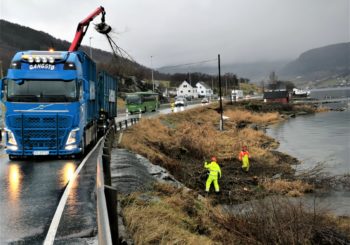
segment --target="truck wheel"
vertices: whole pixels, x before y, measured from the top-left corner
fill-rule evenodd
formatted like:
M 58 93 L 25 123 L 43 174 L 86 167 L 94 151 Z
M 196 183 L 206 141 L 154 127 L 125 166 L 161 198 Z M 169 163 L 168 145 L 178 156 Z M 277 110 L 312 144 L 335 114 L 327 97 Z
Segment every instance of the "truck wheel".
M 147 111 L 147 107 L 144 108 L 144 113 L 148 112 Z
M 85 138 L 85 132 L 84 132 L 81 142 L 81 148 L 82 150 L 79 154 L 79 158 L 83 158 L 85 154 L 86 147 Z

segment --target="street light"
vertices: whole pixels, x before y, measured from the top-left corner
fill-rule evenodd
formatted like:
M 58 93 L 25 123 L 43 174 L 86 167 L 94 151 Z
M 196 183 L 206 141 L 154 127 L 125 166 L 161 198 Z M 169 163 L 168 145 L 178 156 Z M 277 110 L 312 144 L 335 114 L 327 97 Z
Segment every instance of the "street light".
M 91 39 L 94 37 L 89 37 L 90 53 L 90 57 L 92 60 L 92 52 L 91 43 Z
M 153 93 L 155 89 L 154 79 L 153 70 L 153 56 L 149 56 L 151 57 L 151 75 L 152 83 Z

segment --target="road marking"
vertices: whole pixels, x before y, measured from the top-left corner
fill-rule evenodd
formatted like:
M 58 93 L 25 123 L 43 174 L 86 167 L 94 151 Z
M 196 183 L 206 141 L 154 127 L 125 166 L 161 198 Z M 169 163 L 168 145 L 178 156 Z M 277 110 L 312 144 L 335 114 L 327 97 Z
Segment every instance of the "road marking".
M 60 200 L 59 205 L 58 205 L 55 213 L 51 223 L 47 234 L 44 243 L 44 245 L 52 245 L 54 242 L 56 234 L 64 209 L 67 200 L 74 182 L 75 182 L 76 178 L 81 170 L 85 164 L 87 160 L 99 145 L 103 138 L 101 138 L 97 143 L 96 145 L 90 152 L 83 160 L 78 167 L 74 173 L 67 186 Z

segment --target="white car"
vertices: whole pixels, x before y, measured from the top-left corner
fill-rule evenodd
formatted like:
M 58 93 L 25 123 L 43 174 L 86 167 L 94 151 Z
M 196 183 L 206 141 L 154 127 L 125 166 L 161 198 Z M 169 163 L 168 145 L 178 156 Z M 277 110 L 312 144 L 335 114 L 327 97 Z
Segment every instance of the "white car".
M 206 104 L 209 103 L 209 99 L 207 98 L 203 98 L 201 101 L 202 104 Z
M 186 99 L 182 98 L 181 99 L 177 99 L 175 102 L 175 107 L 180 107 L 187 106 L 187 102 Z

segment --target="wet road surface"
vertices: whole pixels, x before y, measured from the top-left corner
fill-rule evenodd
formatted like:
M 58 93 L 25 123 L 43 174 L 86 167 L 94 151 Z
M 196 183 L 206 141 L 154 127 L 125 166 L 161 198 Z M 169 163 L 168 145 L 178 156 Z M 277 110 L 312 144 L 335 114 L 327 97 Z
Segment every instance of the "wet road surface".
M 48 160 L 36 161 L 32 160 L 14 161 L 9 160 L 3 149 L 1 149 L 0 169 L 0 243 L 3 244 L 15 242 L 34 243 L 44 239 L 57 205 L 66 185 L 73 174 L 79 162 L 74 160 Z
M 0 244 L 42 244 L 46 236 L 59 202 L 67 184 L 74 174 L 81 161 L 79 160 L 63 160 L 51 159 L 15 161 L 10 161 L 1 148 L 0 169 Z M 66 203 L 63 212 L 57 231 L 55 239 L 55 244 L 96 244 L 97 235 L 95 191 L 96 175 L 96 160 L 99 148 L 97 148 L 88 159 L 74 182 Z

